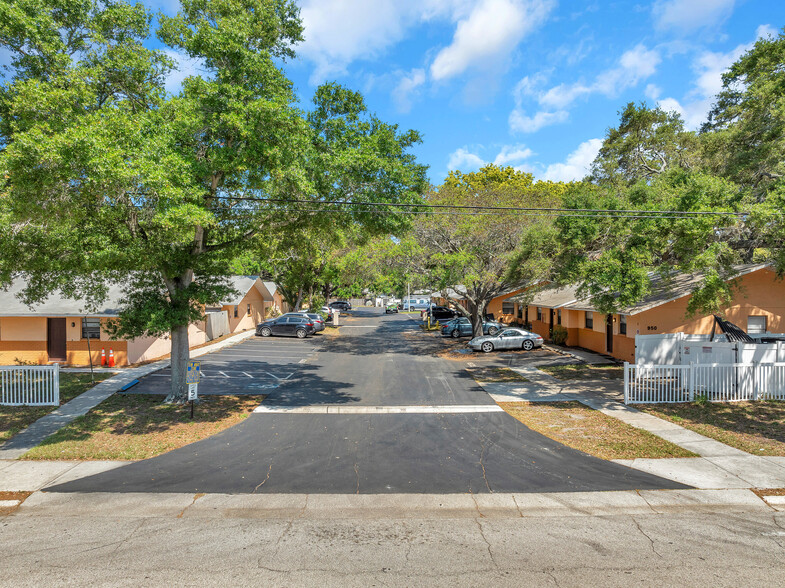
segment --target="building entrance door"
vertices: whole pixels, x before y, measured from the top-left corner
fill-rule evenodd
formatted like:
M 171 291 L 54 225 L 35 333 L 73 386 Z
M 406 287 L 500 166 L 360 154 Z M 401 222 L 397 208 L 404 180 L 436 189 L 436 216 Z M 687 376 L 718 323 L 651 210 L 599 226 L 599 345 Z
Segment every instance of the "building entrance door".
M 606 318 L 606 349 L 608 353 L 612 353 L 613 349 L 613 326 L 612 315 L 608 314 Z
M 47 350 L 50 361 L 66 361 L 66 318 L 47 318 Z

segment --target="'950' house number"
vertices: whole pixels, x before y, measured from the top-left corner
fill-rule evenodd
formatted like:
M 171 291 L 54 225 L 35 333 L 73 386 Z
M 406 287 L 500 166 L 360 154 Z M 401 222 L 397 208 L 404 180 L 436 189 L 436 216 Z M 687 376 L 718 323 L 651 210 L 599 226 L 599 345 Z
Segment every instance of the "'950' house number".
M 653 326 L 649 325 L 651 326 L 647 326 L 647 330 L 650 331 L 655 331 L 657 330 L 657 326 Z

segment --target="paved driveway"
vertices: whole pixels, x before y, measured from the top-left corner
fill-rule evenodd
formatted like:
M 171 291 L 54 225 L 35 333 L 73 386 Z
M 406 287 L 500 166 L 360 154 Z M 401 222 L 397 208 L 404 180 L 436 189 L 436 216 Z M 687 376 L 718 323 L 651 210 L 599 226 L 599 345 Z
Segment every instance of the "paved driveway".
M 386 315 L 374 310 L 357 311 L 336 339 L 324 339 L 304 365 L 295 351 L 282 351 L 276 364 L 270 363 L 268 343 L 255 341 L 233 348 L 236 358 L 223 353 L 204 359 L 211 385 L 224 388 L 244 381 L 241 377 L 218 377 L 222 371 L 231 375 L 262 364 L 284 371 L 296 368 L 296 374 L 271 391 L 262 408 L 269 412 L 253 414 L 242 423 L 208 439 L 158 457 L 47 489 L 51 491 L 282 493 L 412 493 L 563 492 L 634 489 L 683 488 L 679 484 L 575 451 L 532 431 L 502 411 L 465 373 L 464 364 L 420 353 L 416 338 L 422 335 L 407 316 Z M 301 341 L 286 342 L 287 350 Z
M 201 357 L 201 381 L 199 387 L 199 395 L 225 394 L 229 395 L 256 394 L 267 394 L 304 371 L 303 365 L 314 355 L 321 344 L 323 336 L 319 335 L 302 340 L 294 338 L 275 337 L 265 338 L 258 337 Z M 145 394 L 169 394 L 171 374 L 168 368 L 143 378 L 140 383 L 130 389 L 128 393 Z

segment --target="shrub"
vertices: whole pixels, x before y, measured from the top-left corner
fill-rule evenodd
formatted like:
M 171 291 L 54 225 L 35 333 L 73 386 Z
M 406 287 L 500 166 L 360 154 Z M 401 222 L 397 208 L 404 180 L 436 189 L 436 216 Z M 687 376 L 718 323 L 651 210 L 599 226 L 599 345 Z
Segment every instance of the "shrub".
M 556 325 L 553 329 L 551 337 L 553 343 L 557 345 L 564 345 L 568 337 L 568 333 L 567 329 L 560 325 Z

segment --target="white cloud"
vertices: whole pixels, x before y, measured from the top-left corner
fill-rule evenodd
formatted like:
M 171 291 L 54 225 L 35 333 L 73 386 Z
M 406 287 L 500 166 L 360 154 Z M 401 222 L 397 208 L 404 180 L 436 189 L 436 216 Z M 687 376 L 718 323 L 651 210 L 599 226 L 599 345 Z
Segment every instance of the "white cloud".
M 705 51 L 699 54 L 695 59 L 692 66 L 697 75 L 693 83 L 693 87 L 681 101 L 669 96 L 657 101 L 662 110 L 678 112 L 682 117 L 688 129 L 697 129 L 706 119 L 716 96 L 722 90 L 722 75 L 732 64 L 753 47 L 754 42 L 742 44 L 727 53 Z M 770 25 L 760 25 L 756 31 L 756 39 L 778 34 Z
M 532 133 L 537 131 L 544 127 L 564 122 L 568 119 L 569 113 L 563 110 L 552 112 L 544 111 L 540 111 L 531 117 L 526 115 L 522 109 L 516 108 L 511 113 L 508 120 L 511 131 L 527 133 Z
M 487 163 L 479 156 L 471 152 L 465 147 L 458 149 L 451 154 L 450 154 L 447 166 L 449 170 L 459 170 L 464 172 L 475 171 Z
M 507 165 L 513 163 L 520 162 L 529 158 L 535 153 L 531 150 L 523 145 L 505 145 L 493 161 L 494 165 L 501 166 Z
M 186 77 L 200 75 L 202 62 L 198 59 L 193 59 L 186 55 L 171 49 L 163 49 L 164 53 L 175 62 L 175 69 L 170 72 L 165 83 L 165 87 L 168 92 L 175 94 L 179 92 L 182 83 Z
M 491 60 L 500 60 L 507 56 L 531 30 L 538 26 L 545 20 L 556 3 L 552 0 L 481 0 L 467 16 L 459 21 L 451 44 L 439 52 L 431 65 L 430 72 L 433 80 L 443 80 L 460 74 L 472 67 L 486 64 Z
M 492 161 L 494 165 L 501 166 L 512 165 L 517 169 L 524 169 L 528 170 L 530 166 L 522 165 L 525 160 L 533 156 L 534 152 L 526 146 L 521 144 L 515 145 L 504 145 Z M 448 162 L 448 170 L 459 170 L 465 172 L 475 171 L 482 167 L 491 163 L 478 154 L 471 151 L 468 147 L 464 146 L 450 154 Z M 482 149 L 481 145 L 478 149 Z
M 653 4 L 652 12 L 656 28 L 674 30 L 684 33 L 703 28 L 715 27 L 726 19 L 733 11 L 735 0 L 659 0 Z
M 412 104 L 412 95 L 416 93 L 419 87 L 425 83 L 426 79 L 425 71 L 422 69 L 413 69 L 409 74 L 403 76 L 392 93 L 393 99 L 399 112 L 407 113 L 411 110 Z
M 619 61 L 619 66 L 605 71 L 598 75 L 591 87 L 591 92 L 597 92 L 610 97 L 616 96 L 625 89 L 635 86 L 641 81 L 651 77 L 656 71 L 661 59 L 659 52 L 655 50 L 650 50 L 640 43 L 634 48 L 624 53 Z
M 569 154 L 565 162 L 548 165 L 543 175 L 545 180 L 558 181 L 575 181 L 580 180 L 586 176 L 589 172 L 591 164 L 596 157 L 602 145 L 602 139 L 594 138 L 580 144 L 576 150 Z
M 590 84 L 579 82 L 558 85 L 545 90 L 541 88 L 547 80 L 544 74 L 540 73 L 532 77 L 526 76 L 516 86 L 514 93 L 516 101 L 516 107 L 509 116 L 509 124 L 512 131 L 532 132 L 549 125 L 564 122 L 568 116 L 567 110 L 578 98 L 597 93 L 610 97 L 616 97 L 623 91 L 652 76 L 661 62 L 661 57 L 658 51 L 640 44 L 622 54 L 617 65 L 598 74 Z M 522 105 L 525 97 L 534 98 L 541 108 L 533 117 L 526 116 Z

